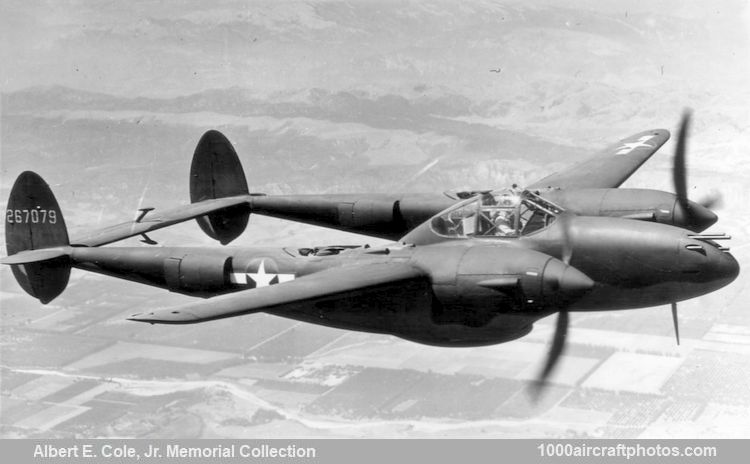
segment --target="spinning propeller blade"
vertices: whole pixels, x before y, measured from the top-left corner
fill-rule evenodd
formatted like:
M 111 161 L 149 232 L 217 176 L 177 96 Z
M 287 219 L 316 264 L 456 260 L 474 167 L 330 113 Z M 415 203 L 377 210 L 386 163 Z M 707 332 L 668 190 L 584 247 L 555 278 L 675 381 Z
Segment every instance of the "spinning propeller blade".
M 569 323 L 569 315 L 566 308 L 561 308 L 558 314 L 553 340 L 548 353 L 546 362 L 542 370 L 532 386 L 532 392 L 536 400 L 542 390 L 546 385 L 547 379 L 556 365 L 564 351 Z M 562 260 L 566 265 L 570 265 L 573 253 L 573 245 L 571 240 L 570 231 L 571 226 L 569 213 L 563 213 L 557 219 L 560 223 L 562 235 L 562 249 L 561 256 Z
M 678 203 L 681 208 L 685 211 L 689 211 L 689 207 L 687 195 L 686 166 L 686 154 L 687 132 L 689 128 L 691 113 L 688 109 L 683 114 L 680 126 L 674 155 L 673 176 L 673 181 Z
M 573 251 L 572 247 L 572 243 L 570 237 L 570 213 L 563 212 L 557 219 L 560 222 L 562 234 L 562 245 L 561 260 L 567 265 L 569 265 L 572 258 Z
M 680 341 L 679 330 L 678 322 L 677 305 L 674 301 L 671 305 L 671 309 L 674 327 L 677 345 L 680 345 Z
M 719 209 L 723 207 L 723 198 L 720 192 L 715 191 L 710 193 L 705 197 L 697 202 L 706 208 L 713 209 Z
M 691 117 L 691 112 L 687 109 L 683 114 L 680 126 L 675 150 L 673 170 L 673 180 L 677 201 L 674 214 L 685 217 L 684 223 L 689 225 L 691 230 L 704 230 L 717 221 L 717 216 L 707 208 L 720 204 L 721 195 L 717 193 L 712 195 L 701 202 L 697 203 L 689 201 L 687 193 L 687 173 L 686 162 L 687 140 Z
M 542 370 L 532 386 L 534 397 L 537 398 L 547 383 L 547 379 L 564 351 L 569 322 L 568 310 L 561 310 L 558 315 L 554 336 L 548 353 L 547 360 Z

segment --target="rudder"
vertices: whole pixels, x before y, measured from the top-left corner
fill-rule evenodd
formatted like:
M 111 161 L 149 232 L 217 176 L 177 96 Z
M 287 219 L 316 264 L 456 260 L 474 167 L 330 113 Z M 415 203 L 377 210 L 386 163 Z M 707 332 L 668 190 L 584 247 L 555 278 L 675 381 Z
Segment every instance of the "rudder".
M 191 165 L 190 178 L 190 195 L 192 203 L 212 199 L 248 194 L 248 187 L 243 168 L 237 155 L 231 143 L 221 132 L 214 130 L 209 130 L 201 138 L 196 147 Z M 206 234 L 224 244 L 229 243 L 243 233 L 248 223 L 250 212 L 247 206 L 243 205 L 218 211 L 196 218 L 199 225 Z
M 49 186 L 39 175 L 31 171 L 25 171 L 16 179 L 7 204 L 5 230 L 7 252 L 9 256 L 22 251 L 69 245 L 69 241 L 66 226 L 59 206 Z M 66 287 L 69 279 L 71 266 L 68 256 L 64 256 L 38 262 L 11 265 L 12 272 L 21 287 L 29 294 L 45 304 L 57 297 Z

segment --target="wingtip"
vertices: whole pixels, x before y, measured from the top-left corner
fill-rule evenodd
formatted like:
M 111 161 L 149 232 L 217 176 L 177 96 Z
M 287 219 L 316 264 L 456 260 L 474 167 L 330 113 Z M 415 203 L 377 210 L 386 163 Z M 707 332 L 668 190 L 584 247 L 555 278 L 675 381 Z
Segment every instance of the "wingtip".
M 664 138 L 669 139 L 671 137 L 671 133 L 668 129 L 662 128 L 656 128 L 646 132 L 652 133 L 650 134 L 661 137 L 666 137 Z
M 152 324 L 187 324 L 204 321 L 202 319 L 191 312 L 181 309 L 166 309 L 154 311 L 134 314 L 127 318 L 126 319 L 130 321 L 151 323 Z
M 152 317 L 154 314 L 153 312 L 151 313 L 136 313 L 126 318 L 126 320 L 140 322 L 151 322 Z

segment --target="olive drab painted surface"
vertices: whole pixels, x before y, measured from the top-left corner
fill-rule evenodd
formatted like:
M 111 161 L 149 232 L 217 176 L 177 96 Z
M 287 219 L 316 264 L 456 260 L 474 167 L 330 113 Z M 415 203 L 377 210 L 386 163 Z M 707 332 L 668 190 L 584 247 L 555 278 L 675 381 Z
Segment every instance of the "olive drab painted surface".
M 27 249 L 44 249 L 68 244 L 68 234 L 59 205 L 46 182 L 34 172 L 26 171 L 19 175 L 14 185 L 7 205 L 5 223 L 6 246 L 9 256 Z M 45 304 L 51 301 L 64 291 L 68 283 L 70 272 L 70 265 L 66 256 L 59 256 L 45 261 L 13 265 L 12 272 L 21 287 L 28 293 L 36 297 Z
M 200 201 L 248 194 L 248 188 L 244 172 L 234 148 L 225 136 L 218 131 L 212 130 L 205 133 L 196 147 L 190 170 L 190 195 L 192 204 Z M 246 205 L 241 204 L 221 210 L 217 210 L 196 218 L 199 225 L 206 234 L 224 244 L 229 243 L 244 232 L 250 213 Z

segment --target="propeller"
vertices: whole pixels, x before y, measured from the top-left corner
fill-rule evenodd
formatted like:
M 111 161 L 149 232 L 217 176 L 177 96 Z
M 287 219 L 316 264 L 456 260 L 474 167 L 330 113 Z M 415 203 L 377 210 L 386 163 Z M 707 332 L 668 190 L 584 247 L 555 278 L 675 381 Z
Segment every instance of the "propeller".
M 564 352 L 569 323 L 569 316 L 567 308 L 563 307 L 558 313 L 553 339 L 549 349 L 546 362 L 539 374 L 532 385 L 532 394 L 535 400 L 538 399 L 542 390 L 547 384 L 547 379 L 551 373 Z M 569 265 L 572 258 L 573 251 L 572 242 L 570 238 L 570 213 L 563 212 L 558 218 L 561 227 L 562 245 L 561 257 L 564 264 Z
M 673 180 L 677 201 L 674 214 L 679 223 L 686 224 L 691 230 L 698 231 L 704 230 L 717 221 L 717 217 L 709 208 L 720 205 L 721 195 L 716 191 L 698 203 L 689 201 L 687 193 L 687 174 L 686 161 L 687 141 L 691 118 L 691 110 L 685 110 L 680 123 L 674 157 L 673 172 Z
M 561 228 L 562 241 L 561 260 L 567 265 L 569 265 L 572 258 L 573 249 L 572 248 L 572 243 L 570 237 L 570 219 L 571 213 L 564 212 L 559 215 L 557 220 L 559 221 Z
M 685 110 L 680 123 L 674 157 L 673 180 L 677 200 L 677 204 L 674 212 L 675 216 L 681 215 L 686 225 L 693 230 L 698 231 L 704 230 L 717 221 L 717 216 L 708 208 L 720 206 L 722 199 L 721 194 L 715 191 L 699 202 L 690 202 L 687 196 L 687 172 L 686 163 L 687 141 L 691 118 L 691 110 Z M 677 345 L 680 345 L 677 305 L 674 301 L 671 305 L 671 310 Z
M 689 205 L 687 195 L 686 166 L 686 155 L 687 133 L 690 124 L 691 114 L 690 110 L 685 110 L 682 117 L 678 134 L 674 157 L 673 174 L 673 181 L 678 204 L 682 208 L 686 211 L 689 209 Z
M 723 207 L 723 198 L 720 192 L 716 191 L 712 191 L 697 203 L 703 206 L 710 209 L 719 209 Z
M 567 310 L 563 309 L 558 313 L 553 340 L 548 353 L 546 362 L 542 370 L 537 378 L 532 385 L 532 392 L 535 399 L 538 398 L 542 390 L 547 384 L 547 379 L 556 365 L 564 351 L 569 323 L 569 315 Z
M 679 328 L 678 323 L 677 305 L 676 302 L 672 302 L 674 303 L 671 303 L 671 309 L 674 327 L 677 345 L 679 346 L 680 344 Z

